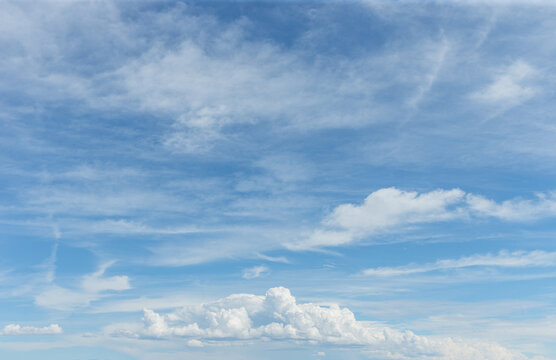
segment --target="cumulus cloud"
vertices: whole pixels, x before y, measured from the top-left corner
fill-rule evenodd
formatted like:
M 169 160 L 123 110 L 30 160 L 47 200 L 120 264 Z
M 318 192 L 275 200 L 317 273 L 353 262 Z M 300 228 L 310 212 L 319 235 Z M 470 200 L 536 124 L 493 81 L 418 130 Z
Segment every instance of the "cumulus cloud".
M 35 297 L 35 303 L 40 306 L 62 310 L 67 310 L 82 306 L 86 306 L 91 302 L 105 296 L 107 292 L 114 291 L 121 291 L 131 289 L 128 276 L 114 276 L 108 277 L 104 276 L 105 271 L 114 263 L 112 261 L 101 266 L 98 271 L 91 274 L 86 275 L 82 277 L 80 285 L 78 289 L 68 289 L 56 285 L 52 285 Z
M 62 334 L 63 332 L 62 328 L 57 324 L 52 324 L 48 326 L 43 327 L 23 326 L 16 324 L 8 324 L 0 331 L 0 335 L 51 335 Z
M 265 275 L 269 273 L 270 269 L 267 267 L 263 265 L 259 266 L 256 266 L 249 268 L 244 269 L 242 275 L 243 279 L 252 279 L 260 277 Z
M 425 193 L 406 191 L 392 187 L 380 189 L 370 194 L 362 204 L 343 204 L 336 207 L 322 222 L 322 227 L 316 229 L 306 238 L 296 243 L 287 243 L 286 246 L 291 249 L 306 249 L 347 244 L 369 236 L 395 230 L 400 230 L 410 225 L 439 222 L 472 217 L 493 218 L 508 221 L 528 221 L 556 216 L 556 197 L 554 193 L 538 194 L 536 200 L 512 199 L 499 203 L 481 196 L 465 192 L 459 189 L 444 190 L 440 189 Z
M 383 267 L 368 269 L 364 271 L 364 275 L 381 276 L 393 276 L 406 275 L 441 270 L 447 270 L 471 267 L 498 267 L 511 268 L 556 266 L 556 252 L 548 252 L 537 250 L 528 252 L 524 251 L 514 251 L 516 252 L 501 251 L 497 254 L 477 254 L 456 259 L 444 259 L 431 263 L 420 265 L 414 264 L 405 266 L 393 267 Z
M 526 359 L 522 355 L 495 344 L 476 342 L 465 342 L 457 339 L 419 336 L 408 330 L 402 331 L 372 322 L 359 321 L 349 309 L 334 305 L 327 307 L 309 303 L 299 304 L 287 288 L 277 287 L 268 290 L 264 296 L 249 294 L 235 294 L 212 303 L 182 309 L 169 314 L 163 315 L 148 309 L 144 309 L 143 328 L 137 331 L 121 329 L 113 335 L 151 338 L 178 339 L 182 338 L 191 346 L 200 345 L 205 338 L 212 341 L 224 340 L 228 341 L 252 339 L 304 341 L 342 346 L 359 346 L 373 358 L 422 359 L 490 359 Z M 190 340 L 197 340 L 194 345 Z

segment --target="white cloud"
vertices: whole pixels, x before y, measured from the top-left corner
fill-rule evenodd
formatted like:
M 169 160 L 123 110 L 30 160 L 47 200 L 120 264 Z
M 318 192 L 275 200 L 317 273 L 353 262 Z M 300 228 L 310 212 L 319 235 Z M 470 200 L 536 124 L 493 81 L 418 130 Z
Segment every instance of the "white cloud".
M 410 225 L 439 222 L 472 217 L 487 218 L 495 218 L 507 221 L 530 221 L 556 216 L 556 198 L 555 193 L 537 194 L 537 200 L 511 199 L 498 203 L 492 200 L 457 189 L 447 190 L 440 189 L 425 193 L 409 192 L 392 187 L 380 189 L 370 194 L 362 204 L 343 204 L 336 207 L 322 222 L 322 227 L 316 229 L 307 237 L 296 243 L 289 242 L 285 244 L 289 249 L 299 250 L 330 246 L 337 246 L 347 244 L 376 234 L 394 231 L 399 231 Z
M 187 341 L 187 345 L 191 347 L 202 347 L 205 345 L 202 342 L 196 339 L 192 339 Z
M 242 275 L 243 279 L 252 279 L 267 275 L 270 271 L 271 270 L 267 267 L 263 265 L 259 266 L 256 266 L 249 268 L 244 269 Z
M 290 262 L 288 259 L 282 256 L 277 257 L 265 255 L 266 254 L 257 254 L 257 257 L 264 260 L 272 262 L 282 263 L 289 264 Z
M 129 278 L 126 276 L 119 276 L 105 277 L 103 276 L 107 268 L 111 266 L 115 262 L 110 262 L 101 266 L 99 270 L 89 275 L 86 275 L 83 277 L 81 286 L 83 290 L 89 293 L 99 293 L 105 291 L 120 291 L 130 289 Z
M 67 229 L 82 231 L 89 233 L 129 234 L 186 234 L 203 232 L 204 230 L 191 226 L 192 227 L 181 227 L 163 228 L 153 227 L 137 221 L 133 221 L 122 219 L 109 219 L 96 222 L 81 223 L 74 221 L 72 222 L 77 225 L 73 227 L 71 223 L 64 224 Z
M 472 98 L 478 101 L 489 103 L 502 103 L 515 105 L 525 101 L 532 97 L 538 90 L 534 86 L 528 85 L 528 81 L 534 77 L 536 70 L 524 61 L 518 60 L 511 65 L 503 69 L 494 79 L 492 83 L 485 88 L 473 94 Z
M 40 306 L 62 310 L 67 310 L 88 305 L 92 302 L 106 296 L 107 292 L 114 291 L 121 291 L 131 289 L 128 276 L 115 276 L 107 277 L 103 276 L 107 268 L 111 266 L 114 262 L 110 262 L 103 265 L 95 272 L 82 277 L 80 285 L 78 289 L 68 289 L 55 285 L 51 285 L 45 290 L 35 296 L 35 303 Z
M 447 338 L 419 336 L 408 330 L 401 331 L 377 323 L 358 321 L 349 309 L 333 305 L 326 307 L 310 303 L 298 304 L 287 288 L 277 287 L 268 290 L 264 296 L 248 294 L 235 294 L 212 303 L 186 308 L 164 315 L 145 309 L 142 330 L 122 329 L 114 331 L 114 335 L 121 336 L 174 339 L 180 338 L 201 340 L 208 339 L 214 341 L 223 340 L 228 341 L 254 339 L 306 341 L 314 343 L 333 344 L 340 347 L 358 345 L 373 358 L 424 359 L 449 359 L 453 360 L 484 359 L 494 360 L 511 359 L 525 359 L 525 356 L 495 344 Z
M 479 195 L 468 194 L 466 200 L 470 210 L 478 216 L 482 216 L 493 217 L 509 221 L 525 221 L 555 216 L 556 214 L 556 194 L 552 193 L 544 194 L 537 194 L 537 200 L 517 199 L 506 200 L 500 203 L 487 199 Z
M 332 212 L 323 222 L 324 228 L 315 230 L 307 239 L 298 244 L 287 244 L 292 249 L 300 249 L 324 246 L 338 246 L 380 232 L 402 227 L 406 225 L 449 220 L 460 215 L 458 209 L 452 207 L 461 202 L 465 194 L 461 189 L 443 190 L 437 190 L 421 194 L 401 190 L 392 187 L 378 190 L 370 194 L 361 205 L 343 204 L 335 208 Z
M 393 267 L 383 267 L 368 269 L 364 271 L 364 275 L 381 276 L 393 276 L 406 275 L 441 270 L 447 270 L 464 268 L 469 267 L 499 267 L 510 268 L 533 267 L 543 267 L 556 266 L 556 252 L 548 252 L 537 250 L 528 252 L 524 251 L 514 251 L 516 252 L 501 251 L 497 254 L 480 254 L 454 259 L 447 259 L 439 260 L 435 262 L 421 265 L 414 264 L 405 266 Z
M 57 324 L 52 324 L 48 326 L 43 327 L 23 326 L 16 324 L 8 324 L 0 331 L 0 335 L 51 335 L 62 334 L 63 332 L 62 328 Z

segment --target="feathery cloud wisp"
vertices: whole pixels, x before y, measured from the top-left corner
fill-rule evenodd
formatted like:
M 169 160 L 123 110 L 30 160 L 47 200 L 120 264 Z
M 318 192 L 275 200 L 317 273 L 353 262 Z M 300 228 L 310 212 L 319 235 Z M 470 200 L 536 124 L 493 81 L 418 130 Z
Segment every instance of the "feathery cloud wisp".
M 415 264 L 405 266 L 393 267 L 383 267 L 367 269 L 363 272 L 366 275 L 386 277 L 428 272 L 440 270 L 450 270 L 471 267 L 498 267 L 511 268 L 556 266 L 556 252 L 548 252 L 538 250 L 529 252 L 521 251 L 510 252 L 506 251 L 501 251 L 497 254 L 477 254 L 456 259 L 444 259 L 431 263 L 419 265 Z

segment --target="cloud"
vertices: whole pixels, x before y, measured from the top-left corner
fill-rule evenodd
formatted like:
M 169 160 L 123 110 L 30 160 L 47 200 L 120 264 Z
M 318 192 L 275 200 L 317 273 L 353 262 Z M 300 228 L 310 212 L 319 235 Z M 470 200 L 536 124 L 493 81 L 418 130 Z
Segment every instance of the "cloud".
M 53 324 L 44 327 L 22 326 L 18 324 L 8 324 L 0 331 L 0 335 L 53 335 L 62 334 L 63 332 L 62 328 L 57 324 Z
M 286 243 L 285 246 L 294 250 L 299 250 L 330 246 L 338 246 L 350 243 L 374 235 L 394 231 L 400 231 L 411 225 L 439 222 L 473 217 L 482 218 L 494 218 L 506 221 L 531 221 L 556 216 L 556 197 L 555 193 L 537 194 L 537 200 L 511 199 L 498 203 L 492 200 L 457 189 L 446 190 L 440 189 L 425 193 L 409 192 L 392 187 L 380 189 L 370 194 L 362 204 L 343 204 L 336 207 L 322 222 L 322 227 L 314 230 L 308 237 L 296 243 Z
M 520 199 L 513 199 L 504 201 L 500 203 L 487 199 L 479 195 L 467 194 L 466 201 L 470 209 L 476 216 L 493 217 L 503 220 L 512 221 L 525 221 L 539 219 L 556 215 L 556 193 L 547 193 L 549 194 L 539 193 L 536 200 Z
M 253 339 L 284 340 L 328 344 L 339 346 L 361 346 L 363 351 L 373 358 L 424 359 L 490 359 L 525 359 L 525 356 L 495 344 L 435 337 L 424 337 L 407 330 L 401 331 L 377 323 L 358 321 L 349 309 L 333 305 L 326 307 L 310 303 L 299 304 L 287 288 L 277 287 L 268 290 L 264 296 L 248 294 L 235 294 L 212 303 L 186 308 L 164 315 L 145 309 L 142 330 L 119 329 L 114 332 L 113 336 L 123 336 L 164 339 L 207 340 L 215 341 L 222 340 L 228 341 Z
M 202 347 L 205 345 L 202 342 L 196 339 L 192 339 L 187 341 L 187 345 L 191 347 Z
M 286 244 L 293 249 L 299 249 L 326 246 L 336 246 L 346 244 L 363 237 L 401 227 L 406 225 L 450 220 L 460 215 L 458 209 L 453 207 L 464 199 L 465 194 L 461 189 L 443 190 L 436 190 L 428 193 L 420 194 L 416 192 L 408 192 L 392 187 L 378 190 L 370 194 L 361 205 L 345 204 L 339 205 L 323 221 L 324 228 L 315 230 L 308 238 L 299 244 Z
M 148 12 L 148 17 L 134 6 L 107 1 L 100 3 L 46 2 L 31 5 L 26 3 L 1 4 L 3 38 L 8 44 L 4 61 L 6 88 L 26 99 L 44 104 L 77 100 L 86 109 L 148 114 L 164 119 L 165 134 L 159 137 L 160 143 L 173 152 L 195 153 L 209 151 L 215 143 L 233 139 L 234 128 L 264 123 L 283 128 L 312 129 L 361 127 L 398 118 L 384 114 L 399 113 L 398 105 L 392 107 L 377 100 L 382 91 L 389 91 L 394 84 L 401 103 L 417 104 L 431 88 L 445 53 L 446 41 L 438 41 L 425 34 L 415 35 L 422 41 L 408 41 L 394 38 L 388 39 L 392 46 L 381 49 L 357 44 L 358 56 L 336 56 L 322 52 L 312 54 L 306 50 L 312 46 L 327 43 L 328 28 L 315 19 L 310 20 L 304 8 L 297 14 L 309 28 L 295 34 L 295 46 L 284 46 L 277 39 L 255 36 L 257 23 L 247 16 L 227 21 L 195 11 L 190 7 L 179 4 Z M 141 14 L 132 21 L 127 18 L 131 14 Z M 321 21 L 331 15 L 323 5 L 325 15 Z M 309 38 L 318 33 L 319 39 Z M 344 18 L 334 19 L 341 23 Z
M 516 252 L 501 251 L 497 254 L 477 254 L 456 259 L 447 259 L 439 260 L 433 263 L 418 265 L 414 264 L 405 266 L 393 267 L 383 267 L 368 269 L 363 272 L 365 275 L 378 276 L 396 276 L 442 270 L 450 270 L 471 267 L 498 267 L 511 268 L 534 267 L 543 267 L 556 266 L 556 252 L 548 252 L 537 250 L 528 252 L 524 251 L 514 251 Z
M 527 100 L 537 93 L 538 89 L 527 83 L 536 75 L 536 70 L 524 61 L 518 60 L 511 65 L 504 68 L 496 76 L 491 84 L 479 91 L 472 94 L 474 100 L 486 103 L 499 104 L 511 104 L 516 105 Z
M 89 233 L 123 234 L 164 234 L 168 235 L 179 234 L 187 234 L 204 232 L 205 230 L 194 227 L 177 227 L 173 228 L 153 227 L 137 221 L 132 221 L 124 219 L 109 219 L 96 222 L 87 222 L 81 223 L 74 221 L 64 224 L 69 231 L 74 230 Z M 217 229 L 212 229 L 212 231 L 217 231 Z
M 117 276 L 105 277 L 103 276 L 107 268 L 111 266 L 115 262 L 110 262 L 102 265 L 99 270 L 89 275 L 86 275 L 83 277 L 81 285 L 82 289 L 89 293 L 99 293 L 105 291 L 118 291 L 127 290 L 131 288 L 129 282 L 129 278 L 126 276 Z
M 245 279 L 252 279 L 267 275 L 270 271 L 271 270 L 267 267 L 263 265 L 259 266 L 256 266 L 249 268 L 244 269 L 243 272 L 242 277 Z
M 257 254 L 257 257 L 264 260 L 271 262 L 273 262 L 289 264 L 290 262 L 288 259 L 282 256 L 277 257 L 265 255 L 266 254 Z
M 68 310 L 89 305 L 90 302 L 97 300 L 107 295 L 107 292 L 114 291 L 123 291 L 131 288 L 128 276 L 117 276 L 105 277 L 104 274 L 108 267 L 114 264 L 110 262 L 103 265 L 95 272 L 82 277 L 80 285 L 77 289 L 69 289 L 54 285 L 50 286 L 35 297 L 35 303 L 40 306 L 50 308 L 61 310 Z

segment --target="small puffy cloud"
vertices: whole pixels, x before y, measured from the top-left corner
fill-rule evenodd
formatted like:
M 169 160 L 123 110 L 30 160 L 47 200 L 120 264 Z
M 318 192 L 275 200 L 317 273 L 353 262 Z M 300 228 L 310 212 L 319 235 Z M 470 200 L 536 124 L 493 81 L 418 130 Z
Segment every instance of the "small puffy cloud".
M 527 82 L 532 79 L 536 73 L 535 69 L 522 60 L 518 60 L 498 73 L 491 84 L 479 91 L 472 94 L 474 100 L 486 103 L 518 104 L 532 97 L 538 90 Z
M 522 355 L 495 344 L 476 342 L 466 342 L 449 338 L 419 336 L 408 330 L 402 331 L 376 323 L 357 320 L 351 310 L 334 305 L 327 307 L 309 303 L 299 304 L 287 288 L 277 287 L 268 290 L 264 296 L 248 294 L 235 294 L 212 303 L 182 309 L 175 312 L 163 315 L 148 309 L 144 309 L 143 328 L 139 330 L 120 329 L 113 334 L 123 336 L 185 340 L 189 346 L 201 343 L 202 339 L 233 341 L 252 339 L 305 341 L 313 343 L 333 344 L 337 347 L 359 345 L 374 358 L 423 359 L 448 359 L 455 360 L 480 359 L 499 360 L 526 359 Z
M 501 251 L 497 254 L 477 254 L 456 259 L 444 259 L 431 263 L 420 265 L 413 264 L 405 266 L 393 267 L 382 267 L 364 270 L 364 274 L 374 276 L 396 276 L 442 270 L 448 270 L 465 268 L 470 267 L 495 267 L 512 268 L 535 267 L 543 267 L 556 266 L 556 252 L 548 252 L 538 250 L 529 252 L 523 251 L 514 251 L 516 252 Z
M 63 332 L 62 328 L 57 324 L 52 324 L 48 326 L 43 327 L 23 326 L 16 324 L 9 324 L 4 327 L 0 332 L 1 335 L 53 335 L 62 334 Z
M 194 339 L 190 339 L 192 340 L 187 341 L 187 345 L 190 347 L 203 347 L 204 345 L 201 341 Z
M 468 193 L 456 188 L 449 190 L 439 189 L 425 193 L 401 190 L 394 187 L 378 189 L 366 197 L 362 204 L 343 204 L 336 207 L 322 222 L 322 226 L 312 231 L 310 235 L 298 242 L 284 244 L 289 248 L 295 250 L 303 250 L 348 244 L 367 237 L 382 233 L 402 230 L 408 226 L 474 217 L 485 218 L 495 218 L 506 221 L 529 221 L 556 216 L 556 197 L 555 193 L 537 194 L 537 199 L 511 199 L 499 203 L 479 195 Z
M 94 301 L 106 295 L 106 292 L 113 291 L 123 291 L 131 288 L 128 276 L 114 276 L 108 277 L 104 276 L 105 271 L 114 263 L 112 261 L 101 266 L 98 271 L 91 274 L 86 275 L 82 277 L 81 283 L 79 289 L 69 289 L 54 285 L 50 286 L 35 297 L 35 303 L 40 306 L 62 310 L 67 310 L 83 306 L 87 306 L 92 301 Z
M 266 275 L 270 272 L 269 268 L 263 265 L 259 266 L 256 266 L 249 268 L 244 269 L 243 272 L 242 277 L 245 279 L 252 279 L 260 277 Z

